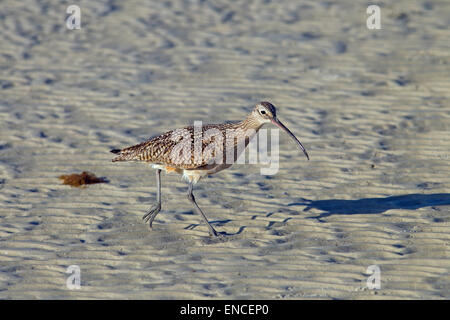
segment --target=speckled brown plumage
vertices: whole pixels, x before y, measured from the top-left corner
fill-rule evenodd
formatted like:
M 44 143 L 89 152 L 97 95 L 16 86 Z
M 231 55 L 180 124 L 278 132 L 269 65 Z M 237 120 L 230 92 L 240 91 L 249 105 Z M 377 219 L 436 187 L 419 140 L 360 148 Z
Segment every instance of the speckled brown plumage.
M 243 149 L 238 147 L 242 146 L 239 142 L 245 139 L 244 148 L 247 146 L 250 139 L 254 136 L 264 123 L 272 122 L 292 135 L 277 119 L 275 106 L 268 102 L 260 102 L 244 120 L 221 124 L 195 125 L 169 131 L 139 144 L 119 150 L 111 150 L 119 155 L 111 161 L 139 161 L 166 166 L 172 170 L 176 169 L 183 170 L 210 170 L 213 163 L 220 164 L 226 163 L 230 164 L 234 163 Z M 309 157 L 301 144 L 297 141 L 307 157 Z
M 215 148 L 217 147 L 223 156 L 222 161 L 226 162 L 227 150 L 231 147 L 234 153 L 234 161 L 237 157 L 237 153 L 234 152 L 237 145 L 237 137 L 231 140 L 231 136 L 240 137 L 246 133 L 250 134 L 258 129 L 261 125 L 248 120 L 247 121 L 218 124 L 211 124 L 196 128 L 193 126 L 172 130 L 150 139 L 137 145 L 120 150 L 119 155 L 112 160 L 113 162 L 120 161 L 141 161 L 156 164 L 161 164 L 170 166 L 174 168 L 187 169 L 198 169 L 205 166 L 216 158 Z M 184 154 L 183 146 L 183 142 L 190 144 L 190 152 Z M 195 140 L 201 142 L 201 148 L 194 149 Z M 246 137 L 245 147 L 250 139 Z M 206 152 L 205 148 L 210 148 L 211 152 Z M 174 148 L 178 145 L 178 149 Z

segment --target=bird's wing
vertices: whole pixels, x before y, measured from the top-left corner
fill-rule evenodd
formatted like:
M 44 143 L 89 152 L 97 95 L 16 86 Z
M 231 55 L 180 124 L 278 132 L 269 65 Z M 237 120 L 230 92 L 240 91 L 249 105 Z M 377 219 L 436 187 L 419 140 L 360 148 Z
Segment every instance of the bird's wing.
M 119 155 L 111 161 L 143 161 L 151 163 L 168 165 L 175 168 L 186 169 L 197 169 L 212 164 L 226 161 L 226 150 L 232 150 L 227 145 L 227 130 L 232 130 L 236 128 L 236 122 L 216 125 L 206 125 L 199 128 L 192 126 L 187 127 L 170 131 L 146 141 L 140 144 L 123 149 L 118 152 L 117 149 L 113 151 Z M 228 140 L 228 145 L 232 146 L 234 151 L 236 144 L 236 139 Z

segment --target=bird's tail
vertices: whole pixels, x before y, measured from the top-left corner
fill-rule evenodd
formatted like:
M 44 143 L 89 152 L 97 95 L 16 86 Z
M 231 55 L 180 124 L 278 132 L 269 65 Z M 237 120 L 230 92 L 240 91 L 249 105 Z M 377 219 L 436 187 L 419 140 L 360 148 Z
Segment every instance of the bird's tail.
M 113 149 L 109 151 L 113 153 L 118 155 L 112 159 L 112 162 L 123 161 L 131 161 L 142 160 L 138 157 L 137 151 L 135 146 L 134 146 L 122 149 Z
M 143 143 L 136 145 L 124 148 L 125 149 L 113 149 L 109 151 L 113 153 L 118 155 L 116 157 L 112 159 L 113 162 L 120 161 L 146 161 L 150 160 L 145 157 L 144 148 L 147 146 L 148 142 L 143 142 Z
M 121 149 L 113 149 L 109 151 L 112 153 L 117 154 L 118 154 L 118 156 L 112 159 L 112 162 L 120 161 L 121 159 L 121 155 L 120 155 L 122 151 Z

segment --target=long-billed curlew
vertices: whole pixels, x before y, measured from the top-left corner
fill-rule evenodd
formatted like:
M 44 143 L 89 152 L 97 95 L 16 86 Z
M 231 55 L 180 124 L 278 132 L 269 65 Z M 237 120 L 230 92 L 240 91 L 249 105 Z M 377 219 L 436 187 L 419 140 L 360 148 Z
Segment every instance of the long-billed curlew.
M 208 227 L 210 235 L 215 236 L 219 235 L 208 221 L 206 216 L 198 205 L 193 194 L 193 186 L 203 177 L 210 174 L 216 173 L 229 167 L 233 164 L 263 124 L 271 122 L 283 130 L 294 139 L 309 160 L 306 150 L 293 133 L 278 120 L 275 107 L 270 102 L 261 102 L 256 104 L 253 110 L 243 121 L 228 123 L 199 126 L 191 126 L 170 131 L 146 141 L 140 144 L 122 149 L 112 149 L 112 153 L 119 154 L 111 161 L 142 161 L 151 164 L 156 168 L 157 196 L 157 203 L 143 217 L 144 221 L 149 223 L 150 229 L 155 218 L 161 209 L 161 171 L 165 169 L 166 173 L 175 172 L 182 175 L 189 182 L 188 193 L 188 198 L 192 203 L 196 212 L 201 215 Z

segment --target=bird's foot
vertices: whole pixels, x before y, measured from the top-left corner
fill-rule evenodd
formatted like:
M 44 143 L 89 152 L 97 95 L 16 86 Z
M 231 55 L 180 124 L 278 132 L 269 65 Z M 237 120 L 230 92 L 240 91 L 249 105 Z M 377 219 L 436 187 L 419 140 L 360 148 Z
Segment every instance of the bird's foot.
M 143 219 L 145 223 L 149 222 L 149 227 L 152 228 L 152 223 L 158 213 L 159 213 L 161 209 L 161 205 L 162 204 L 158 203 L 156 204 L 150 208 L 149 212 L 145 214 L 142 218 Z
M 223 239 L 225 238 L 225 234 L 224 233 L 220 233 L 218 232 L 213 228 L 212 227 L 209 231 L 210 236 L 215 238 L 216 239 Z

